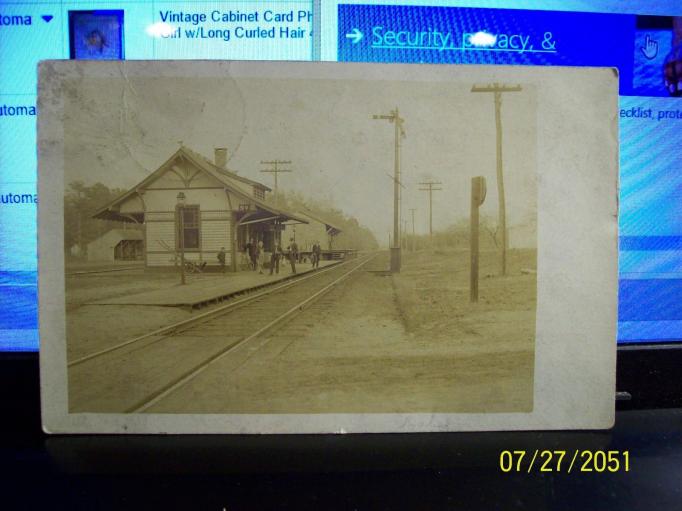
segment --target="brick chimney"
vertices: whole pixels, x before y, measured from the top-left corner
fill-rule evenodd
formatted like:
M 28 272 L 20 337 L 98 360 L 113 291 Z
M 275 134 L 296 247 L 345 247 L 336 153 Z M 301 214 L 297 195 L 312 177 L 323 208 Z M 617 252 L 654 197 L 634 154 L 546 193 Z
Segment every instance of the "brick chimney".
M 227 159 L 227 148 L 214 148 L 214 161 L 216 166 L 222 169 L 226 169 Z

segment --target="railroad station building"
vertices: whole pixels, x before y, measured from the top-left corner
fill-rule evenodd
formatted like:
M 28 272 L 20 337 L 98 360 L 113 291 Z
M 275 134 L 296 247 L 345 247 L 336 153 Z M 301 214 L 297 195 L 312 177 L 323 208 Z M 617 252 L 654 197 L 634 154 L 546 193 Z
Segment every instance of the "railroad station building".
M 145 266 L 149 268 L 171 268 L 178 265 L 182 239 L 183 240 L 185 260 L 199 264 L 206 262 L 208 267 L 218 266 L 217 254 L 224 246 L 226 253 L 226 266 L 235 271 L 246 268 L 247 263 L 243 255 L 246 243 L 251 239 L 264 242 L 267 258 L 275 240 L 281 240 L 282 233 L 290 223 L 307 224 L 308 220 L 300 215 L 291 213 L 266 203 L 266 195 L 270 188 L 258 182 L 246 178 L 227 168 L 227 149 L 215 148 L 214 162 L 182 145 L 158 168 L 136 185 L 94 214 L 94 218 L 143 224 Z

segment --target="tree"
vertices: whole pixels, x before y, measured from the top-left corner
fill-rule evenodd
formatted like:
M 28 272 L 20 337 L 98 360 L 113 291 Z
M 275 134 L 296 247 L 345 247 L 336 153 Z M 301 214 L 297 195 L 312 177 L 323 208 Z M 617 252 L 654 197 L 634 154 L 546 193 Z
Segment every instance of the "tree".
M 435 230 L 433 234 L 433 247 L 464 249 L 468 249 L 469 245 L 470 227 L 468 218 L 461 218 L 446 228 L 441 230 Z M 486 215 L 482 215 L 480 219 L 481 232 L 480 243 L 481 250 L 498 250 L 500 241 L 499 238 L 499 229 L 496 219 Z M 425 249 L 431 247 L 429 234 L 413 236 L 408 233 L 408 246 L 412 247 L 413 241 L 417 249 Z
M 280 190 L 277 205 L 293 212 L 299 211 L 305 213 L 306 211 L 315 216 L 321 218 L 342 230 L 335 240 L 335 248 L 352 248 L 358 250 L 373 250 L 378 248 L 378 243 L 373 233 L 367 228 L 361 225 L 355 217 L 349 216 L 342 211 L 318 200 L 308 198 L 299 192 L 292 191 L 284 192 Z

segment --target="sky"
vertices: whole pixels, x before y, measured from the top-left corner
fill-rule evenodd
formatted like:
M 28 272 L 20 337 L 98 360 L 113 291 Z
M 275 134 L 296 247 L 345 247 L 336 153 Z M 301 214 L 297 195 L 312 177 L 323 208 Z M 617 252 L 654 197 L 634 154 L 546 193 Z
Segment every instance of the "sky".
M 421 181 L 442 181 L 441 190 L 433 194 L 434 231 L 468 218 L 471 177 L 481 175 L 487 178 L 488 194 L 480 214 L 497 218 L 498 204 L 496 179 L 495 122 L 492 94 L 470 92 L 473 82 L 462 77 L 451 82 L 393 81 L 233 78 L 123 77 L 119 79 L 86 78 L 65 84 L 65 183 L 79 179 L 91 184 L 99 181 L 111 187 L 131 188 L 159 166 L 179 147 L 179 142 L 212 159 L 215 146 L 228 148 L 228 168 L 273 187 L 273 174 L 260 173 L 262 160 L 290 160 L 292 173 L 280 174 L 280 189 L 297 191 L 317 200 L 327 201 L 372 230 L 381 244 L 387 243 L 393 220 L 394 126 L 387 121 L 372 120 L 372 114 L 387 114 L 398 106 L 406 134 L 401 148 L 403 219 L 411 219 L 409 208 L 415 208 L 415 232 L 428 234 L 428 193 L 419 190 Z M 537 202 L 536 165 L 536 97 L 534 84 L 523 84 L 522 92 L 504 93 L 502 109 L 503 157 L 510 243 L 534 247 Z

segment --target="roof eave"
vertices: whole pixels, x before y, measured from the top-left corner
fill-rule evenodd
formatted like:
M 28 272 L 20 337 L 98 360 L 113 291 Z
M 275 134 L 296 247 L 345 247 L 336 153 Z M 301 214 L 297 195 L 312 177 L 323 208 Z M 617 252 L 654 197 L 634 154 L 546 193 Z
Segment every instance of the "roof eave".
M 128 223 L 140 223 L 132 217 L 137 216 L 142 216 L 141 221 L 144 221 L 144 213 L 139 213 L 122 214 L 119 212 L 104 208 L 105 209 L 99 211 L 92 215 L 92 218 L 103 220 L 112 221 L 116 221 Z

